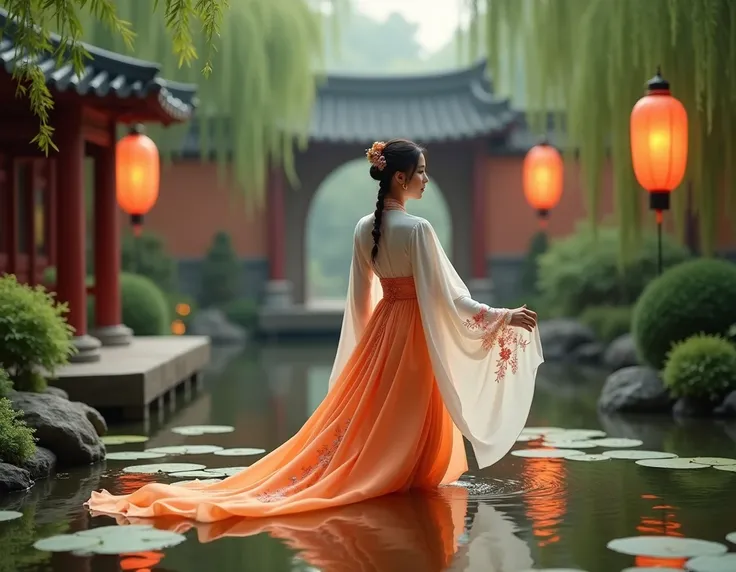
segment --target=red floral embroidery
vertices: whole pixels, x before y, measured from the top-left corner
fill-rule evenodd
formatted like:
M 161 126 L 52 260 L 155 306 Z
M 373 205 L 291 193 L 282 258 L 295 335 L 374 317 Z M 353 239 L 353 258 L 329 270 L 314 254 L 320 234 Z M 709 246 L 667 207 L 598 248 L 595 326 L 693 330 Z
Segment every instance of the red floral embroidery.
M 488 307 L 484 307 L 465 322 L 465 326 L 472 331 L 480 330 L 482 334 L 481 340 L 483 349 L 489 351 L 497 344 L 500 348 L 499 355 L 496 365 L 496 382 L 499 383 L 505 379 L 509 367 L 514 375 L 518 370 L 518 350 L 525 351 L 530 341 L 522 339 L 517 331 L 506 323 L 507 311 L 489 311 Z
M 257 495 L 258 500 L 264 503 L 276 502 L 303 490 L 318 481 L 330 463 L 335 453 L 342 441 L 350 423 L 348 419 L 343 427 L 338 427 L 335 431 L 335 437 L 331 442 L 317 449 L 317 458 L 313 464 L 302 467 L 300 476 L 292 475 L 288 477 L 288 484 L 273 490 L 269 489 Z

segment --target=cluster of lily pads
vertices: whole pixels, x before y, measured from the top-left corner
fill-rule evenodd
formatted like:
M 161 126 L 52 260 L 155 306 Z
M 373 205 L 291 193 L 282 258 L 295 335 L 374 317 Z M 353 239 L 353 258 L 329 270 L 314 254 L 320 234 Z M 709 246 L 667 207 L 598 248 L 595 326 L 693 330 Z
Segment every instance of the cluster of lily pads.
M 721 471 L 736 472 L 736 458 L 710 457 L 692 457 L 682 458 L 674 453 L 636 449 L 644 444 L 641 440 L 626 438 L 609 438 L 604 431 L 589 429 L 566 429 L 554 427 L 530 427 L 523 430 L 517 441 L 530 443 L 537 442 L 542 446 L 511 451 L 511 455 L 528 458 L 559 458 L 572 461 L 590 462 L 605 461 L 616 459 L 634 460 L 636 464 L 647 467 L 670 469 L 702 469 L 711 467 Z M 600 453 L 586 453 L 584 449 L 607 449 Z
M 107 452 L 105 461 L 126 461 L 149 460 L 174 456 L 211 454 L 222 457 L 242 457 L 258 455 L 264 453 L 266 449 L 256 448 L 225 448 L 213 445 L 183 445 L 150 448 L 142 451 L 123 451 Z M 133 465 L 122 468 L 124 473 L 155 474 L 164 474 L 173 478 L 188 479 L 172 483 L 172 485 L 182 485 L 196 480 L 202 483 L 218 482 L 223 478 L 231 476 L 243 470 L 244 466 L 212 468 L 208 469 L 204 464 L 172 462 L 166 463 Z M 228 433 L 234 431 L 233 426 L 201 425 L 177 427 L 170 429 L 174 433 L 187 436 Z M 103 440 L 107 446 L 146 442 L 148 437 L 140 435 L 118 435 L 104 437 Z

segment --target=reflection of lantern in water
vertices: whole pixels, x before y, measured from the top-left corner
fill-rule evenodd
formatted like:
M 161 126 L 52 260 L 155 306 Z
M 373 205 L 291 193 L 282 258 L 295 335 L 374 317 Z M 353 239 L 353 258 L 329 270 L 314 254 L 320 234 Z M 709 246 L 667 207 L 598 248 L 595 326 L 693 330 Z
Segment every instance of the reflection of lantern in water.
M 155 475 L 128 473 L 123 473 L 115 480 L 120 489 L 118 494 L 130 494 L 137 490 L 144 485 L 156 482 Z
M 656 504 L 650 508 L 655 511 L 661 511 L 659 517 L 649 515 L 641 516 L 639 524 L 636 528 L 637 532 L 643 535 L 664 536 L 683 537 L 684 535 L 679 531 L 682 526 L 676 519 L 676 513 L 677 507 L 664 504 Z M 682 568 L 687 560 L 687 558 L 671 558 L 644 556 L 637 556 L 634 564 L 638 567 L 659 567 Z M 660 498 L 655 495 L 641 495 L 642 499 L 657 502 Z
M 148 572 L 155 566 L 160 563 L 164 556 L 164 553 L 153 551 L 147 551 L 141 552 L 127 554 L 120 559 L 120 569 L 124 571 Z
M 565 482 L 566 476 L 566 470 L 560 459 L 525 459 L 523 471 L 524 480 L 535 481 L 535 487 L 547 491 L 552 490 L 552 494 L 547 493 L 543 496 L 525 497 L 527 508 L 527 516 L 531 519 L 533 533 L 537 540 L 538 547 L 542 547 L 559 542 L 561 538 L 558 527 L 567 511 Z

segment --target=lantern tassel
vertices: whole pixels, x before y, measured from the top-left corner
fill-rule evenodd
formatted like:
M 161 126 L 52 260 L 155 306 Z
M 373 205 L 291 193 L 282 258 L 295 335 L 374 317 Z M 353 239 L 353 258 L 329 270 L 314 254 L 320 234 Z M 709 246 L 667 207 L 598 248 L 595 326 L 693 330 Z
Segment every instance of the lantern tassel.
M 657 236 L 658 234 L 658 275 L 662 275 L 662 269 L 663 265 L 662 258 L 662 237 L 663 215 L 662 210 L 656 210 Z

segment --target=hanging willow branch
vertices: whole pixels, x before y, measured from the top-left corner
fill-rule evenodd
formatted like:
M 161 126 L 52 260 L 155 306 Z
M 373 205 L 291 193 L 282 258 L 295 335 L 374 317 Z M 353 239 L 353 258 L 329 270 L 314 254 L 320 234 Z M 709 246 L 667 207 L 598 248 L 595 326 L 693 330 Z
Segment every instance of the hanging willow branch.
M 689 115 L 689 162 L 684 187 L 673 192 L 673 213 L 679 232 L 683 229 L 688 186 L 692 189 L 700 227 L 702 252 L 712 255 L 717 242 L 719 213 L 724 211 L 723 200 L 732 213 L 734 194 L 732 166 L 736 123 L 736 2 L 723 0 L 469 0 L 470 10 L 477 14 L 476 26 L 482 19 L 491 74 L 498 78 L 503 58 L 516 59 L 508 50 L 523 49 L 529 110 L 538 111 L 563 110 L 566 118 L 566 145 L 579 151 L 591 221 L 597 221 L 602 169 L 608 153 L 613 164 L 616 216 L 629 249 L 633 248 L 642 223 L 642 191 L 634 178 L 629 145 L 629 117 L 636 100 L 644 94 L 645 84 L 659 65 L 672 87 L 673 94 L 684 103 Z

